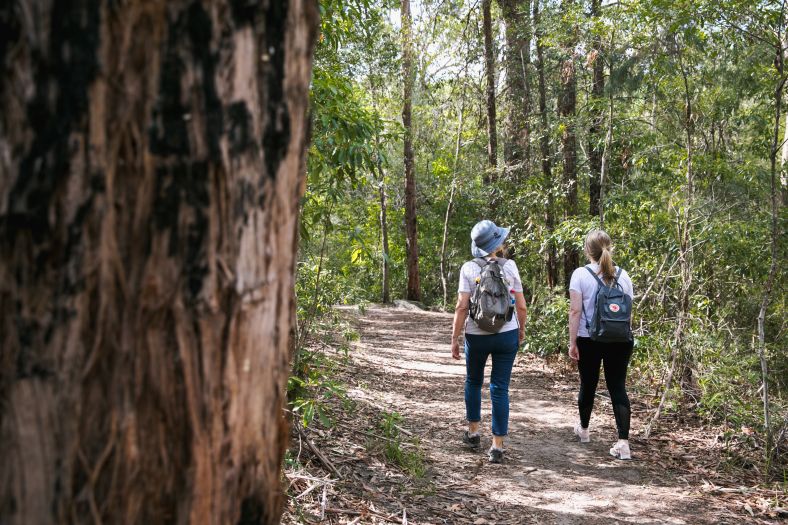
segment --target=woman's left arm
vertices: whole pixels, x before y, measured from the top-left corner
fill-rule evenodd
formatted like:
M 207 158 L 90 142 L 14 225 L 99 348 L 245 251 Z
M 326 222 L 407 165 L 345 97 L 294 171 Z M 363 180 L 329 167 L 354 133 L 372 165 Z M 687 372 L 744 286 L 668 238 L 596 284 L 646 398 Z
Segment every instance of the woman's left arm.
M 524 341 L 525 333 L 525 328 L 527 317 L 527 305 L 523 292 L 514 292 L 516 311 L 519 329 L 518 333 L 520 342 Z

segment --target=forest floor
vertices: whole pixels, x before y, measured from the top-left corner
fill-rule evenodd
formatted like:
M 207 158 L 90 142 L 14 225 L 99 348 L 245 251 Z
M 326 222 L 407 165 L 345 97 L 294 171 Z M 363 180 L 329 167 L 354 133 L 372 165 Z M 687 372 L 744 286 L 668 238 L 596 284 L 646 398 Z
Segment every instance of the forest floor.
M 372 307 L 361 313 L 356 309 L 342 309 L 359 335 L 346 354 L 328 345 L 325 349 L 347 389 L 345 401 L 331 400 L 333 425 L 310 424 L 307 429 L 296 428 L 286 474 L 288 502 L 283 523 L 434 523 L 491 524 L 548 523 L 563 524 L 644 523 L 694 524 L 719 523 L 768 523 L 788 517 L 785 492 L 776 485 L 759 485 L 756 477 L 726 466 L 716 432 L 695 423 L 664 421 L 649 440 L 631 439 L 633 461 L 613 459 L 607 451 L 616 438 L 612 411 L 602 378 L 591 425 L 591 443 L 580 444 L 571 430 L 576 417 L 576 373 L 567 360 L 547 363 L 544 359 L 524 354 L 517 357 L 510 387 L 510 431 L 503 465 L 488 464 L 485 453 L 490 444 L 489 392 L 485 381 L 482 402 L 483 447 L 477 452 L 466 449 L 459 439 L 465 426 L 463 392 L 464 362 L 451 360 L 449 349 L 451 314 L 387 307 Z M 637 436 L 650 409 L 633 394 L 633 434 Z

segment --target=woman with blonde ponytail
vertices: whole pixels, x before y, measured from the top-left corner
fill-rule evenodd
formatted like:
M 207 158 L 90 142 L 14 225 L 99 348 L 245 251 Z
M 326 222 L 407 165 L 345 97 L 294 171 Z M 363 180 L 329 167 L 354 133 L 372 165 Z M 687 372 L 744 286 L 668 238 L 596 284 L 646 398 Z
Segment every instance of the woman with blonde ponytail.
M 626 377 L 628 365 L 633 349 L 633 342 L 604 342 L 592 340 L 589 328 L 595 312 L 595 297 L 601 281 L 607 286 L 617 286 L 631 299 L 633 295 L 633 285 L 628 273 L 614 264 L 612 256 L 613 247 L 611 239 L 607 233 L 601 230 L 592 230 L 586 237 L 583 251 L 591 264 L 578 268 L 572 273 L 569 289 L 570 296 L 569 327 L 569 357 L 577 362 L 580 378 L 580 386 L 578 398 L 579 420 L 574 429 L 582 444 L 590 441 L 589 424 L 600 372 L 600 366 L 604 366 L 605 379 L 612 403 L 618 432 L 618 441 L 610 448 L 610 454 L 620 459 L 632 459 L 628 439 L 630 420 L 630 403 L 626 389 Z

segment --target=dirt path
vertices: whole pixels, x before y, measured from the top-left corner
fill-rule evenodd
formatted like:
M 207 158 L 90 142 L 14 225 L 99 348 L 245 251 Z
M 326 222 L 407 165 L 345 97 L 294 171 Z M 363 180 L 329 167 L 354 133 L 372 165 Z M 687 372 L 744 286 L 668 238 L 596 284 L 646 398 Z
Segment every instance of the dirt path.
M 484 432 L 481 452 L 467 451 L 458 440 L 464 427 L 464 403 L 463 398 L 464 362 L 450 359 L 449 344 L 452 317 L 448 314 L 375 307 L 354 318 L 361 339 L 354 343 L 350 354 L 355 371 L 348 395 L 357 402 L 400 413 L 404 418 L 403 428 L 419 439 L 429 466 L 428 475 L 438 497 L 448 502 L 437 513 L 419 504 L 420 496 L 398 495 L 403 508 L 410 508 L 410 523 L 556 523 L 560 524 L 645 523 L 742 523 L 744 516 L 730 513 L 717 499 L 701 491 L 700 480 L 688 480 L 681 471 L 669 471 L 650 451 L 651 444 L 633 440 L 633 461 L 618 461 L 608 455 L 608 448 L 615 438 L 615 427 L 608 399 L 599 394 L 592 421 L 592 443 L 579 444 L 571 431 L 575 416 L 576 385 L 571 375 L 563 377 L 545 366 L 541 359 L 518 356 L 511 382 L 510 435 L 506 443 L 506 462 L 500 466 L 487 463 L 485 452 L 490 444 L 490 405 L 487 381 L 483 389 L 482 414 Z M 643 411 L 633 404 L 633 430 L 640 429 Z
M 459 442 L 464 423 L 464 362 L 451 360 L 449 348 L 452 315 L 399 308 L 373 307 L 360 314 L 356 308 L 340 308 L 360 336 L 347 352 L 338 349 L 343 345 L 315 342 L 315 350 L 332 369 L 330 375 L 347 385 L 347 399 L 326 397 L 334 424 L 315 423 L 294 434 L 289 461 L 292 466 L 286 470 L 288 506 L 282 523 L 522 524 L 586 524 L 629 523 L 710 524 L 771 523 L 787 515 L 784 486 L 763 484 L 756 473 L 731 467 L 731 448 L 722 449 L 718 429 L 704 428 L 699 421 L 665 421 L 649 442 L 632 438 L 633 461 L 620 461 L 610 457 L 607 450 L 616 437 L 611 405 L 601 384 L 591 425 L 591 444 L 580 444 L 571 431 L 576 415 L 577 372 L 522 353 L 517 357 L 510 387 L 510 433 L 506 443 L 506 462 L 500 466 L 487 463 L 485 451 L 490 446 L 490 405 L 487 384 L 482 392 L 483 448 L 478 452 L 469 451 Z M 418 457 L 419 475 L 409 475 L 401 459 L 392 459 L 385 451 L 392 441 L 381 424 L 395 412 L 403 416 L 397 423 L 395 452 Z M 633 435 L 637 435 L 649 407 L 633 393 Z

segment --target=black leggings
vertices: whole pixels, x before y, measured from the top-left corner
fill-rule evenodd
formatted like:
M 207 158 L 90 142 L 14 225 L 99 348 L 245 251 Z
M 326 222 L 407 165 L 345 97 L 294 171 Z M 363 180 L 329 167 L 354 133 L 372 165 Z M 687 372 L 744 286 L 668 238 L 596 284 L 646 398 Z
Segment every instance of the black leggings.
M 600 364 L 604 363 L 604 374 L 608 390 L 610 394 L 618 432 L 619 439 L 628 439 L 631 411 L 625 384 L 628 365 L 633 349 L 633 343 L 605 343 L 597 342 L 585 337 L 578 337 L 577 342 L 579 353 L 578 367 L 580 378 L 580 390 L 578 398 L 578 406 L 582 428 L 588 428 L 599 378 Z

